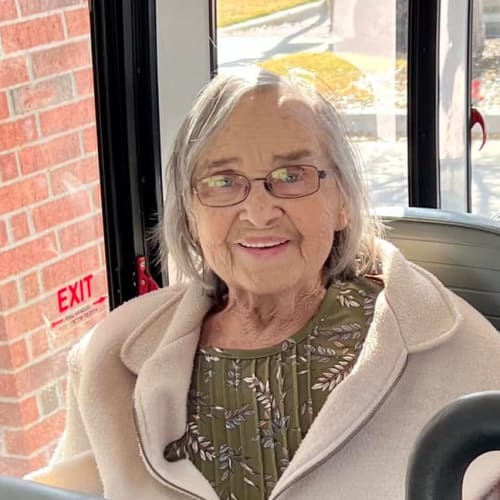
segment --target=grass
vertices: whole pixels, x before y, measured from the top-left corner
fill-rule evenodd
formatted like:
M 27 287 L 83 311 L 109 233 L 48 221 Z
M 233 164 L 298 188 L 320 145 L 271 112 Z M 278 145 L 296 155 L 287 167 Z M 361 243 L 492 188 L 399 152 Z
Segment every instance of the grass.
M 389 79 L 394 78 L 396 90 L 396 107 L 401 108 L 406 107 L 406 60 L 398 60 L 361 54 L 324 52 L 320 53 L 302 52 L 267 60 L 259 64 L 261 67 L 281 75 L 285 75 L 291 71 L 303 71 L 307 76 L 307 80 L 313 80 L 319 90 L 332 96 L 340 108 L 349 108 L 369 107 L 375 104 L 376 97 L 368 79 L 364 76 L 369 73 L 372 78 L 377 74 Z
M 300 69 L 311 75 L 320 90 L 332 94 L 336 102 L 341 106 L 361 103 L 366 106 L 373 104 L 374 100 L 373 91 L 367 86 L 365 76 L 358 68 L 348 61 L 330 52 L 318 53 L 307 53 L 301 52 L 269 60 L 259 63 L 261 67 L 281 75 L 285 75 L 292 70 Z
M 219 0 L 217 3 L 217 15 L 218 27 L 222 27 L 248 20 L 300 5 L 312 2 L 313 0 L 275 0 L 271 1 L 267 0 Z

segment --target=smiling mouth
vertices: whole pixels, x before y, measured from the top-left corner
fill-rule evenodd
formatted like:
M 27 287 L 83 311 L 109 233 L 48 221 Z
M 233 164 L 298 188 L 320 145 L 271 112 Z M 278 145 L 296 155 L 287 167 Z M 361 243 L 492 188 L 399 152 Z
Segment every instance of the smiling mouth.
M 264 243 L 254 243 L 242 242 L 238 243 L 238 245 L 244 248 L 257 249 L 265 249 L 278 247 L 283 245 L 289 242 L 289 240 L 281 240 L 283 241 Z

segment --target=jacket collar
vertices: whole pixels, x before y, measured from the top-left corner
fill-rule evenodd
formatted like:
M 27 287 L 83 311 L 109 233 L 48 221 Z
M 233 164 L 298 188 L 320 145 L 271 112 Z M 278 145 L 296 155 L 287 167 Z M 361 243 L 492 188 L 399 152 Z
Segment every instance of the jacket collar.
M 462 321 L 462 317 L 451 297 L 451 293 L 430 273 L 418 266 L 406 260 L 399 250 L 390 243 L 380 240 L 379 245 L 382 262 L 385 286 L 383 295 L 386 300 L 386 306 L 391 309 L 397 322 L 400 333 L 409 353 L 419 352 L 439 345 L 448 339 L 456 330 Z M 380 313 L 384 307 L 379 307 Z
M 389 307 L 394 313 L 401 336 L 409 352 L 418 352 L 438 345 L 454 332 L 461 320 L 461 316 L 451 299 L 450 294 L 433 275 L 406 260 L 397 248 L 388 242 L 379 240 L 379 248 L 384 272 L 383 277 L 385 286 L 383 294 L 385 298 L 384 307 Z M 177 340 L 188 332 L 199 328 L 204 317 L 211 306 L 211 302 L 200 286 L 180 284 L 155 293 L 164 293 L 167 298 L 162 307 L 153 312 L 137 329 L 133 331 L 122 346 L 121 355 L 123 361 L 130 371 L 137 375 L 143 365 L 160 347 Z M 377 304 L 376 311 L 382 309 L 382 304 Z
M 384 290 L 377 299 L 374 316 L 362 353 L 351 375 L 334 390 L 316 418 L 295 456 L 274 489 L 272 498 L 276 498 L 313 467 L 344 445 L 364 424 L 377 409 L 403 372 L 409 354 L 433 348 L 452 336 L 462 319 L 451 299 L 450 294 L 432 275 L 405 260 L 399 251 L 389 243 L 380 241 L 379 245 L 384 273 Z M 136 422 L 143 450 L 148 462 L 163 479 L 165 483 L 203 498 L 216 498 L 214 490 L 189 460 L 167 463 L 162 455 L 165 445 L 182 436 L 185 432 L 187 399 L 194 357 L 198 342 L 201 324 L 211 305 L 210 301 L 198 286 L 188 285 L 170 291 L 168 303 L 154 313 L 132 333 L 122 347 L 122 360 L 129 369 L 138 375 L 135 393 Z

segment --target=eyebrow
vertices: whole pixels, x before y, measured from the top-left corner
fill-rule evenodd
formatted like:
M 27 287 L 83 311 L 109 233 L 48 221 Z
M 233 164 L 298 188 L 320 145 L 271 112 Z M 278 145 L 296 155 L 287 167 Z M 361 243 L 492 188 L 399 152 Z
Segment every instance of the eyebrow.
M 280 155 L 273 155 L 273 162 L 282 161 L 294 161 L 299 160 L 305 157 L 309 157 L 312 156 L 312 152 L 309 150 L 305 149 L 301 149 L 299 150 L 293 151 L 286 154 Z
M 284 161 L 296 161 L 308 157 L 312 156 L 312 151 L 305 149 L 300 149 L 284 154 L 277 154 L 273 155 L 273 163 Z M 210 170 L 218 168 L 237 163 L 241 163 L 242 161 L 241 157 L 230 157 L 209 161 L 206 165 L 205 169 Z

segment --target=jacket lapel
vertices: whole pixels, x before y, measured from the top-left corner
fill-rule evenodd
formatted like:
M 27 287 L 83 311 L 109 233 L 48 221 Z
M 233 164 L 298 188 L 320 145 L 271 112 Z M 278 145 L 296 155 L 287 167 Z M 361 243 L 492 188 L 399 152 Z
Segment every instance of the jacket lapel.
M 404 342 L 399 334 L 396 320 L 392 312 L 385 304 L 385 298 L 382 294 L 377 300 L 377 308 L 384 312 L 377 314 L 373 321 L 358 362 L 349 376 L 333 390 L 314 421 L 292 460 L 275 487 L 271 499 L 277 498 L 291 485 L 316 467 L 342 447 L 361 429 L 382 403 L 403 372 L 407 359 L 407 352 Z M 376 336 L 371 333 L 378 332 Z
M 156 313 L 135 332 L 131 336 L 124 345 L 122 351 L 122 359 L 127 366 L 138 374 L 134 397 L 135 419 L 139 442 L 145 465 L 155 479 L 174 489 L 195 497 L 206 499 L 217 499 L 215 492 L 209 483 L 188 459 L 168 463 L 163 456 L 164 449 L 167 444 L 181 437 L 185 432 L 187 416 L 187 397 L 190 384 L 194 357 L 198 343 L 201 322 L 212 304 L 199 287 L 191 285 L 181 291 L 181 296 L 169 306 Z M 172 304 L 175 308 L 175 313 L 171 314 Z
M 350 376 L 334 389 L 314 421 L 292 460 L 273 490 L 271 499 L 278 498 L 295 482 L 317 467 L 349 442 L 363 427 L 382 404 L 403 374 L 409 354 L 436 347 L 452 335 L 461 321 L 460 315 L 450 299 L 449 293 L 432 275 L 405 260 L 399 251 L 389 243 L 380 242 L 384 273 L 384 290 L 377 299 L 373 319 L 360 357 Z
M 271 498 L 277 498 L 293 484 L 349 442 L 377 410 L 403 373 L 409 354 L 437 346 L 451 336 L 461 322 L 460 317 L 447 292 L 434 277 L 405 260 L 398 250 L 389 243 L 380 242 L 385 288 L 376 301 L 374 317 L 359 359 L 352 373 L 331 393 L 289 465 L 275 487 Z M 156 479 L 173 488 L 200 498 L 218 498 L 209 483 L 190 461 L 167 462 L 163 456 L 164 446 L 184 435 L 187 415 L 187 397 L 201 324 L 212 303 L 198 286 L 180 287 L 165 307 L 157 311 L 129 337 L 122 350 L 122 360 L 130 370 L 138 375 L 134 396 L 135 400 L 136 424 L 146 467 Z

